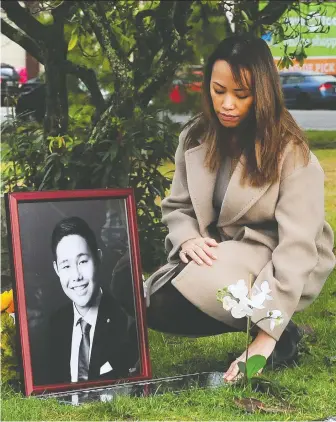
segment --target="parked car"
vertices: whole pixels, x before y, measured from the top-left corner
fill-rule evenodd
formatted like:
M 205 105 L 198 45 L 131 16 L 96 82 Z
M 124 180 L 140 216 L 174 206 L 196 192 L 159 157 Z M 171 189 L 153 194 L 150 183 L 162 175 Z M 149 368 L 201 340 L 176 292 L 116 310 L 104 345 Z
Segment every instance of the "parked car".
M 42 85 L 44 85 L 44 81 L 39 77 L 35 77 L 35 78 L 30 79 L 23 83 L 20 88 L 19 93 L 19 95 L 28 93 L 29 92 Z
M 9 65 L 10 64 L 1 63 L 0 68 L 1 90 L 1 106 L 6 105 L 6 99 L 8 103 L 13 103 L 12 98 L 18 95 L 19 89 L 19 83 L 20 77 L 18 73 L 13 66 Z
M 172 88 L 182 86 L 186 89 L 187 92 L 201 92 L 202 88 L 203 72 L 203 65 L 189 65 L 183 69 L 176 71 L 176 77 L 172 83 Z
M 310 109 L 317 108 L 336 108 L 336 77 L 332 75 L 322 74 L 324 73 L 297 71 L 299 72 L 280 72 L 280 78 L 285 101 L 287 107 L 290 108 Z
M 23 84 L 20 90 L 20 94 L 17 101 L 15 111 L 17 116 L 24 120 L 35 120 L 38 122 L 42 123 L 44 118 L 46 106 L 45 101 L 45 84 L 38 78 L 34 78 L 30 80 Z

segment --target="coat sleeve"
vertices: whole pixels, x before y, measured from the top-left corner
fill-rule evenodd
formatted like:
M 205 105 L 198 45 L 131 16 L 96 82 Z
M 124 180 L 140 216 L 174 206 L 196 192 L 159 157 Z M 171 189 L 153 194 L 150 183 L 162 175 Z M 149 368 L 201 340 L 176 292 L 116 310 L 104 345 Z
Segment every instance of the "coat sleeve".
M 267 315 L 267 311 L 280 310 L 284 320 L 282 324 L 275 326 L 273 330 L 270 329 L 270 320 L 264 320 L 256 324 L 277 341 L 284 330 L 296 309 L 306 283 L 313 283 L 310 277 L 318 263 L 318 253 L 316 240 L 321 236 L 324 224 L 324 173 L 319 164 L 310 162 L 307 166 L 298 168 L 281 182 L 279 196 L 275 211 L 275 218 L 278 224 L 278 244 L 272 254 L 272 258 L 263 269 L 254 283 L 260 287 L 263 281 L 267 280 L 271 290 L 269 294 L 273 299 L 264 301 L 265 309 L 255 310 L 252 318 L 253 324 Z M 321 284 L 312 287 L 317 296 L 321 289 L 325 280 L 321 280 Z M 257 290 L 253 288 L 252 293 Z
M 168 226 L 169 232 L 165 240 L 165 247 L 168 254 L 168 261 L 172 261 L 178 259 L 178 253 L 182 243 L 190 239 L 201 236 L 199 230 L 198 224 L 189 193 L 187 182 L 186 167 L 183 148 L 186 130 L 183 130 L 180 135 L 178 147 L 175 156 L 175 171 L 172 182 L 170 195 L 163 200 L 161 205 L 162 211 L 162 222 Z

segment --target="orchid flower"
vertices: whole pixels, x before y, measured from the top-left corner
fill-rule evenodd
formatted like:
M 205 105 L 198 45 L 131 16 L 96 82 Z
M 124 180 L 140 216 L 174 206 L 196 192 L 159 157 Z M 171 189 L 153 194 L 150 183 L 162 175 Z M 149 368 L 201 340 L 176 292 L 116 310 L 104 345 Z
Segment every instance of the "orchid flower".
M 242 318 L 248 316 L 252 316 L 254 310 L 241 301 L 237 304 L 238 305 L 231 309 L 231 313 L 234 318 Z
M 229 285 L 228 287 L 228 291 L 237 299 L 246 298 L 248 293 L 248 288 L 244 279 L 240 279 L 236 284 Z
M 232 296 L 224 296 L 222 300 L 224 310 L 230 311 L 233 307 L 238 305 L 238 302 L 235 300 L 230 297 Z
M 270 330 L 273 331 L 275 327 L 283 323 L 284 321 L 283 317 L 282 316 L 282 312 L 279 310 L 274 310 L 272 311 L 268 311 L 267 314 L 267 318 L 271 319 L 270 320 Z
M 241 279 L 236 284 L 232 284 L 217 291 L 217 300 L 221 302 L 223 307 L 226 311 L 230 311 L 233 317 L 238 319 L 239 318 L 247 317 L 246 342 L 246 358 L 245 363 L 241 363 L 242 367 L 238 367 L 244 374 L 244 379 L 246 384 L 250 380 L 252 376 L 265 366 L 266 362 L 266 358 L 261 355 L 254 355 L 248 359 L 249 341 L 250 337 L 251 319 L 254 309 L 263 309 L 266 307 L 262 304 L 267 300 L 273 300 L 269 293 L 271 292 L 268 281 L 263 281 L 260 286 L 254 285 L 252 289 L 252 296 L 249 295 L 249 289 L 246 284 L 245 280 Z M 265 319 L 270 319 L 270 330 L 273 331 L 275 327 L 283 323 L 284 319 L 280 310 L 275 310 L 271 311 L 267 311 L 267 316 L 259 319 L 259 321 L 255 322 L 252 328 L 261 321 Z M 251 279 L 250 286 L 252 283 Z
M 272 292 L 271 291 L 269 287 L 268 281 L 264 281 L 261 285 L 260 287 L 256 285 L 254 285 L 253 289 L 253 293 L 250 300 L 251 304 L 250 305 L 258 309 L 264 309 L 265 307 L 263 304 L 265 300 L 272 300 L 272 298 L 268 293 Z
M 235 318 L 242 318 L 248 315 L 251 316 L 253 311 L 247 304 L 243 299 L 238 302 L 230 296 L 224 296 L 222 300 L 224 310 L 231 311 L 232 316 Z

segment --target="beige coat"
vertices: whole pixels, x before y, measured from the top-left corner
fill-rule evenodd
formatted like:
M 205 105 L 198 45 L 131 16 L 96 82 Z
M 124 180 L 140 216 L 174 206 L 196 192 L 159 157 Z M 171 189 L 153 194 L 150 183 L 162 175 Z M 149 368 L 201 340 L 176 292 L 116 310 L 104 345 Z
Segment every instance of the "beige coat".
M 243 279 L 248 280 L 250 272 L 258 287 L 266 279 L 269 283 L 273 300 L 266 300 L 264 309 L 254 311 L 252 319 L 254 323 L 266 316 L 268 310 L 280 310 L 284 317 L 284 323 L 270 330 L 270 320 L 261 321 L 258 326 L 277 340 L 280 336 L 294 312 L 304 309 L 318 296 L 328 276 L 335 265 L 335 257 L 332 251 L 333 243 L 333 233 L 324 216 L 324 173 L 315 155 L 310 152 L 310 162 L 306 167 L 291 143 L 286 149 L 281 161 L 280 182 L 257 188 L 239 185 L 245 159 L 242 155 L 231 177 L 216 226 L 223 240 L 214 251 L 218 257 L 211 267 L 205 264 L 200 266 L 191 261 L 173 280 L 172 284 L 189 300 L 204 312 L 216 319 L 234 327 L 243 329 L 246 325 L 246 319 L 234 319 L 229 311 L 224 310 L 221 303 L 216 300 L 217 290 Z M 182 242 L 200 236 L 216 237 L 209 230 L 216 217 L 212 200 L 216 176 L 203 166 L 206 148 L 203 144 L 183 152 L 185 130 L 180 136 L 175 158 L 176 167 L 170 195 L 162 201 L 163 222 L 170 228 L 165 243 L 168 254 L 168 263 L 153 274 L 147 281 L 147 299 L 169 279 L 169 273 L 180 261 L 178 253 Z

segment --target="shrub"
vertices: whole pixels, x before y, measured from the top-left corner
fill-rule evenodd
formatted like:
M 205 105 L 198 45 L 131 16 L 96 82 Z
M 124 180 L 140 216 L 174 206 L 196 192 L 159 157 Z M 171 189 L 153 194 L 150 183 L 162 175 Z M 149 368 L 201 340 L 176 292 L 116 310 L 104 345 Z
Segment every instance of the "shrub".
M 83 125 L 73 120 L 70 128 L 71 132 L 65 136 L 44 138 L 42 128 L 33 122 L 22 126 L 20 120 L 13 120 L 4 126 L 2 136 L 3 148 L 2 187 L 6 192 L 62 189 L 117 188 L 132 187 L 134 191 L 136 202 L 143 271 L 150 272 L 165 261 L 164 240 L 166 229 L 161 222 L 161 211 L 158 200 L 164 196 L 172 181 L 160 173 L 159 168 L 164 162 L 173 161 L 178 138 L 179 126 L 168 119 L 160 120 L 157 116 L 157 112 L 135 108 L 133 115 L 129 120 L 111 116 L 111 127 L 115 128 L 114 139 L 105 139 L 97 141 L 90 140 L 86 141 L 83 135 Z

